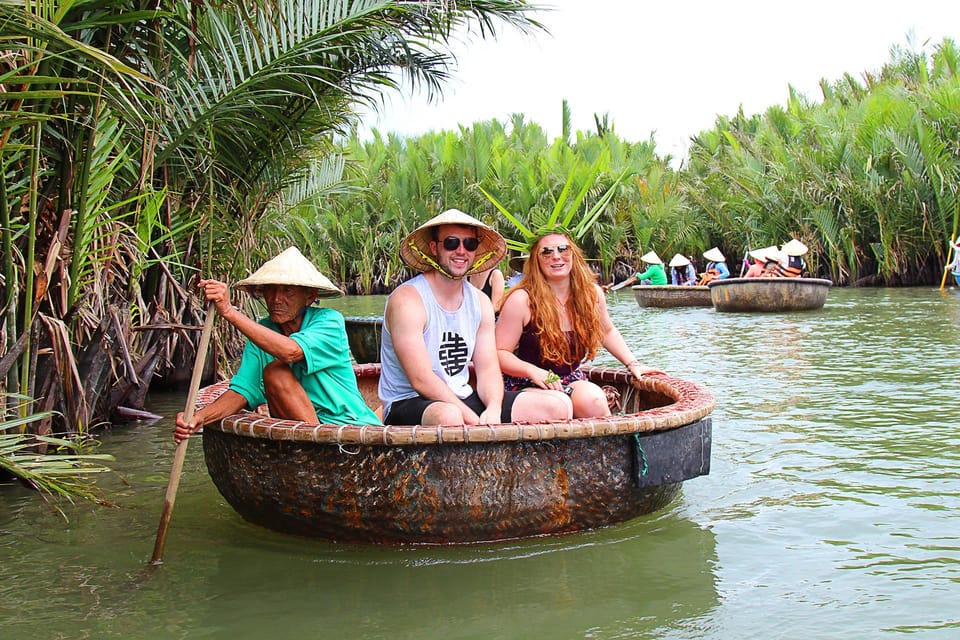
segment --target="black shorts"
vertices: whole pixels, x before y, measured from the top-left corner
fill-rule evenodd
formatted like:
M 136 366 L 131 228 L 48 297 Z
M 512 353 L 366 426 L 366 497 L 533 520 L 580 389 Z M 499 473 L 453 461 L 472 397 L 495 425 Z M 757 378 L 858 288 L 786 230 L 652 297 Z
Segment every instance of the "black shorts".
M 428 406 L 438 401 L 423 398 L 421 395 L 411 398 L 397 401 L 392 404 L 388 414 L 384 419 L 384 424 L 401 425 L 416 425 L 421 424 L 423 414 Z M 514 401 L 520 392 L 512 391 L 505 391 L 502 403 L 500 419 L 502 423 L 511 423 L 512 408 Z M 462 401 L 479 415 L 484 411 L 485 407 L 478 394 L 476 391 Z

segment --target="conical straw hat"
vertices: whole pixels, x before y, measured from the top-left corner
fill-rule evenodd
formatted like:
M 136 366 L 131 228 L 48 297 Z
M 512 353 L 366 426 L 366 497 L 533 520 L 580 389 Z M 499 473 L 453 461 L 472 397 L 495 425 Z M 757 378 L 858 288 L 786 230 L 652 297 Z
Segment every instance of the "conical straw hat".
M 510 270 L 523 273 L 525 264 L 529 256 L 528 254 L 521 254 L 523 255 L 514 256 L 509 259 L 508 263 Z
M 767 261 L 773 260 L 774 261 L 782 262 L 784 256 L 777 246 L 773 245 L 762 250 L 764 252 Z
M 715 262 L 725 262 L 726 260 L 724 256 L 717 247 L 714 247 L 709 250 L 703 253 L 703 257 L 710 261 Z
M 260 268 L 248 277 L 236 283 L 236 287 L 245 287 L 251 294 L 258 295 L 261 286 L 268 285 L 289 285 L 306 287 L 316 289 L 319 297 L 331 297 L 343 295 L 342 291 L 335 286 L 332 282 L 318 271 L 310 261 L 306 259 L 296 247 L 290 247 L 272 259 L 263 264 Z
M 405 264 L 421 272 L 436 270 L 435 255 L 431 254 L 430 243 L 433 239 L 432 228 L 442 225 L 457 225 L 470 226 L 477 229 L 477 237 L 480 241 L 476 254 L 476 261 L 466 275 L 477 273 L 499 263 L 506 254 L 506 243 L 500 234 L 491 227 L 463 212 L 456 209 L 449 209 L 422 224 L 401 242 L 400 255 Z
M 690 264 L 690 260 L 681 254 L 678 253 L 673 256 L 669 263 L 669 267 L 677 267 L 686 266 Z
M 761 262 L 765 262 L 767 258 L 766 259 L 766 254 L 767 248 L 762 248 L 760 249 L 756 249 L 749 252 L 749 254 L 753 259 Z
M 781 251 L 788 256 L 802 256 L 808 252 L 808 247 L 797 239 L 792 239 L 782 246 Z
M 659 257 L 653 250 L 641 256 L 640 260 L 644 262 L 651 264 L 662 264 L 662 261 Z

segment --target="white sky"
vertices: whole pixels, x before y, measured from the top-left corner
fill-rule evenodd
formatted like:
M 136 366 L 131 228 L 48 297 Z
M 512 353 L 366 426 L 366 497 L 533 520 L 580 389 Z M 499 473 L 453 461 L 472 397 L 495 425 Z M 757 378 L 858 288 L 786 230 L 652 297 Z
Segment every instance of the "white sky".
M 891 46 L 928 51 L 946 36 L 960 42 L 960 0 L 803 0 L 794 3 L 781 0 L 658 0 L 540 0 L 553 9 L 537 15 L 552 33 L 526 36 L 513 29 L 501 30 L 498 40 L 480 40 L 478 35 L 454 48 L 459 62 L 442 98 L 430 105 L 422 96 L 391 95 L 379 114 L 365 115 L 362 128 L 413 135 L 494 118 L 506 123 L 512 113 L 525 113 L 526 121 L 541 124 L 552 138 L 561 134 L 561 103 L 565 97 L 570 104 L 573 130 L 595 130 L 594 115 L 607 113 L 618 135 L 630 141 L 646 140 L 653 131 L 659 154 L 673 154 L 676 162 L 685 155 L 689 137 L 713 126 L 717 114 L 734 115 L 741 105 L 747 115 L 764 112 L 770 105 L 786 103 L 789 84 L 812 100 L 820 101 L 819 79 L 837 80 L 847 71 L 860 80 L 864 71 L 878 71 L 888 60 Z

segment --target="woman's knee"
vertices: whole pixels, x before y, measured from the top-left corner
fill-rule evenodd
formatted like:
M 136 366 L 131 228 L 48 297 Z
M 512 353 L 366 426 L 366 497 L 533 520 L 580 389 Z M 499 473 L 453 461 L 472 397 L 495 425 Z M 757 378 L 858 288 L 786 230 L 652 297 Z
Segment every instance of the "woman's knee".
M 604 417 L 610 415 L 610 411 L 606 395 L 600 387 L 592 383 L 584 381 L 573 384 L 574 389 L 571 395 L 573 403 L 573 418 Z
M 574 415 L 571 400 L 565 393 L 551 390 L 527 390 L 519 394 L 513 406 L 512 420 L 520 421 L 568 420 Z

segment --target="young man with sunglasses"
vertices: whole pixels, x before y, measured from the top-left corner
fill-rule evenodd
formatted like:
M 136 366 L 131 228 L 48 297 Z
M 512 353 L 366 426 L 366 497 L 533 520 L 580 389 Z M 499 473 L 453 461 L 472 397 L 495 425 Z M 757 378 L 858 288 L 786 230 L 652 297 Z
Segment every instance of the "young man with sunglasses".
M 505 241 L 495 230 L 463 212 L 451 209 L 423 224 L 402 241 L 401 257 L 406 264 L 421 273 L 397 288 L 388 298 L 384 313 L 379 390 L 385 424 L 424 425 L 492 424 L 515 421 L 535 421 L 570 418 L 572 409 L 569 399 L 559 395 L 545 402 L 513 392 L 505 393 L 495 345 L 493 308 L 491 301 L 466 280 L 468 275 L 488 269 L 501 261 L 506 252 Z M 472 386 L 469 366 L 472 362 L 476 388 Z

